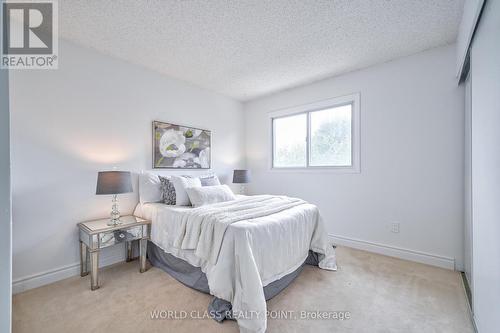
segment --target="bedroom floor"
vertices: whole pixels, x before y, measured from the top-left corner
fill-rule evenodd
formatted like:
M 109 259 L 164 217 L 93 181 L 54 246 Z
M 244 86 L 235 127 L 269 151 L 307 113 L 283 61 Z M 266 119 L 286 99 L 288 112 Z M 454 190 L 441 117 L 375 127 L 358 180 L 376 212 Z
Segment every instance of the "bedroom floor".
M 268 332 L 473 332 L 460 274 L 456 272 L 343 247 L 339 247 L 337 252 L 339 268 L 338 272 L 328 272 L 308 265 L 296 280 L 280 294 L 268 302 L 268 311 L 349 311 L 352 318 L 345 320 L 293 320 L 277 319 L 268 321 Z M 151 311 L 186 311 L 189 315 L 193 310 L 201 316 L 206 309 L 211 297 L 186 287 L 162 271 L 153 267 L 142 275 L 138 271 L 138 262 L 117 264 L 100 271 L 101 288 L 92 292 L 89 288 L 89 277 L 74 277 L 16 295 L 13 299 L 13 332 L 177 332 L 239 332 L 236 322 L 228 321 L 220 325 L 211 319 L 151 319 Z

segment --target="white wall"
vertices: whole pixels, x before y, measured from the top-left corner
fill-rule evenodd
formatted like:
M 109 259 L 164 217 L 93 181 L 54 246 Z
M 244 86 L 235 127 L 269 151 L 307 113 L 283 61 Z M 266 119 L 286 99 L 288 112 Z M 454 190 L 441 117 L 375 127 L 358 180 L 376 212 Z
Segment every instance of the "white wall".
M 472 182 L 473 228 L 473 303 L 474 317 L 479 333 L 500 332 L 500 195 L 500 45 L 499 41 L 500 29 L 500 1 L 486 1 L 484 10 L 472 44 L 471 55 L 472 99 Z
M 11 226 L 11 198 L 10 175 L 10 150 L 9 127 L 10 123 L 9 118 L 9 103 L 8 70 L 0 70 L 0 269 L 0 332 L 10 332 L 11 324 Z
M 108 170 L 115 167 L 136 172 L 151 168 L 152 120 L 158 120 L 194 126 L 212 130 L 212 168 L 224 181 L 229 182 L 233 168 L 244 167 L 244 134 L 242 105 L 238 102 L 153 72 L 75 45 L 61 40 L 59 69 L 51 71 L 15 71 L 10 78 L 10 88 L 12 123 L 13 256 L 13 276 L 15 292 L 76 274 L 78 270 L 78 240 L 76 222 L 109 216 L 111 197 L 95 195 L 96 178 L 98 170 Z M 137 185 L 134 194 L 120 196 L 121 213 L 131 213 L 138 199 Z M 101 263 L 110 263 L 123 258 L 124 250 L 118 247 L 103 250 Z
M 248 189 L 252 193 L 280 193 L 303 198 L 319 206 L 330 234 L 338 236 L 337 242 L 388 254 L 451 268 L 455 259 L 457 270 L 463 266 L 463 196 L 464 94 L 463 87 L 457 87 L 455 76 L 455 46 L 446 46 L 344 75 L 279 93 L 245 104 L 247 159 L 247 166 L 253 171 L 253 182 Z M 269 170 L 271 146 L 268 112 L 274 110 L 348 94 L 361 92 L 361 174 L 337 174 L 322 172 L 282 172 Z M 392 221 L 401 222 L 400 234 L 389 232 Z

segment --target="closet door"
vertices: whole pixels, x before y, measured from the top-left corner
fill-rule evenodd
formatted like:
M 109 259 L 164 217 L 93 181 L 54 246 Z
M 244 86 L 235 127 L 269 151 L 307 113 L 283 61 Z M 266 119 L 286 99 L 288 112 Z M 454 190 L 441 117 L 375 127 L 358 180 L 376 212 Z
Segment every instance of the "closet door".
M 473 244 L 472 279 L 474 317 L 479 333 L 500 332 L 500 198 L 500 45 L 499 41 L 500 29 L 500 0 L 487 0 L 485 4 L 473 40 L 470 55 L 471 81 L 472 121 L 472 209 Z
M 470 71 L 465 82 L 465 149 L 464 155 L 465 159 L 464 171 L 465 177 L 465 184 L 464 193 L 465 191 L 464 205 L 465 209 L 464 214 L 465 219 L 464 234 L 464 271 L 472 294 L 472 289 L 473 285 L 472 280 L 472 269 L 473 271 L 472 254 L 473 249 L 472 242 L 473 223 L 472 214 L 472 148 L 471 150 L 472 142 L 472 119 L 471 96 L 471 74 Z M 470 300 L 472 303 L 472 296 Z

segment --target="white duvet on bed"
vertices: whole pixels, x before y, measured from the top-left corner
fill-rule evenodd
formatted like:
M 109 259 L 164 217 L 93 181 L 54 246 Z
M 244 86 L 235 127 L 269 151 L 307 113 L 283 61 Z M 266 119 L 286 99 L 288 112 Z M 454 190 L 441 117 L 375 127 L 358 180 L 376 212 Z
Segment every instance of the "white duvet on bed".
M 152 220 L 152 241 L 167 252 L 189 262 L 193 266 L 200 267 L 207 276 L 211 294 L 232 303 L 241 332 L 264 332 L 266 328 L 266 305 L 262 287 L 296 270 L 307 258 L 310 249 L 320 254 L 320 268 L 336 270 L 335 252 L 327 237 L 317 207 L 298 199 L 273 196 L 239 196 L 237 200 L 195 208 L 150 204 L 139 205 L 136 214 Z M 238 208 L 245 212 L 238 216 Z

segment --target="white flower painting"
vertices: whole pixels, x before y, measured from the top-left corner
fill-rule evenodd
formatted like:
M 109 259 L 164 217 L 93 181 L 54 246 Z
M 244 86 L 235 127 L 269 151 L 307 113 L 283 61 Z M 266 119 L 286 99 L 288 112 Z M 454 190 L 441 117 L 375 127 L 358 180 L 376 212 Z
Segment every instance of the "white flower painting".
M 172 168 L 195 169 L 209 169 L 211 161 L 211 131 L 154 121 L 153 124 L 153 168 Z

